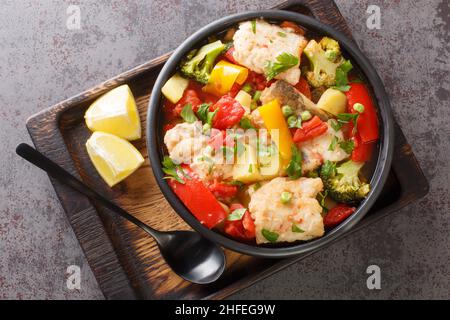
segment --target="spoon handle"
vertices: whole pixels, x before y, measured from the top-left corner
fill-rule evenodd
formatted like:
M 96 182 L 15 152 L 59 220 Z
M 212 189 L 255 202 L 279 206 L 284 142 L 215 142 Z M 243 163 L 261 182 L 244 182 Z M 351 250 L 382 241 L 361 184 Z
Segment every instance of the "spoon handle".
M 16 153 L 23 158 L 38 167 L 47 172 L 50 176 L 90 198 L 97 201 L 107 208 L 120 215 L 124 218 L 141 228 L 152 236 L 157 238 L 159 232 L 150 227 L 115 204 L 103 196 L 86 185 L 60 166 L 26 143 L 20 143 L 16 149 Z

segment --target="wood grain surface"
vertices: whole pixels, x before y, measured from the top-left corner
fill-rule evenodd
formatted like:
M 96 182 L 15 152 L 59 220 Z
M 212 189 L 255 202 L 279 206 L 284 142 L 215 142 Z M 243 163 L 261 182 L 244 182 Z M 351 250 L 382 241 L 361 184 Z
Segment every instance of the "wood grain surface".
M 173 273 L 164 262 L 154 241 L 138 228 L 93 203 L 83 196 L 53 180 L 52 183 L 103 293 L 107 299 L 221 299 L 313 253 L 309 253 L 290 259 L 279 260 L 254 258 L 226 250 L 227 268 L 221 279 L 210 285 L 197 285 L 184 281 Z M 28 129 L 36 148 L 129 212 L 156 229 L 165 230 L 175 230 L 190 229 L 187 225 L 172 209 L 160 191 L 154 179 L 147 154 L 145 137 L 133 143 L 146 159 L 144 165 L 123 182 L 111 189 L 104 183 L 89 160 L 85 147 L 85 142 L 91 134 L 84 122 L 83 116 L 87 108 L 98 96 L 126 82 L 135 96 L 143 127 L 146 127 L 147 107 L 153 84 L 163 64 L 171 54 L 169 53 L 124 73 L 81 94 L 58 104 L 30 118 L 27 122 Z M 393 167 L 383 192 L 373 209 L 349 234 L 423 196 L 428 191 L 428 185 L 400 129 L 396 124 L 396 144 Z M 334 2 L 330 0 L 288 1 L 277 8 L 311 15 L 323 22 L 330 25 L 351 37 L 350 31 Z

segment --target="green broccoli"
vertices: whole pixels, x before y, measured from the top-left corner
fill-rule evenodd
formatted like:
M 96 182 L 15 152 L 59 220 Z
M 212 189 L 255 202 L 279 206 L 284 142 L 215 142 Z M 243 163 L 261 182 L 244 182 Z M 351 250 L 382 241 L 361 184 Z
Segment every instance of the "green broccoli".
M 330 161 L 326 161 L 322 167 L 320 172 L 320 176 L 330 197 L 334 199 L 335 201 L 343 203 L 352 204 L 360 201 L 366 197 L 370 190 L 369 184 L 361 181 L 358 175 L 360 170 L 365 163 L 354 162 L 350 160 L 339 165 Z
M 216 41 L 203 46 L 199 50 L 195 49 L 189 52 L 187 56 L 185 61 L 181 65 L 181 72 L 186 76 L 194 79 L 204 84 L 208 82 L 211 72 L 214 66 L 214 63 L 219 54 L 227 47 L 219 40 Z
M 336 40 L 327 37 L 323 37 L 320 41 L 319 44 L 325 52 L 325 57 L 326 55 L 327 59 L 333 62 L 338 62 L 341 58 L 341 50 L 339 44 Z
M 333 43 L 334 40 L 329 38 L 323 38 L 320 44 L 313 40 L 309 41 L 304 50 L 305 55 L 309 60 L 311 64 L 312 70 L 306 72 L 306 77 L 311 86 L 316 87 L 326 86 L 329 87 L 335 85 L 336 81 L 336 69 L 340 66 L 343 61 L 340 51 L 338 43 Z M 330 39 L 325 41 L 324 39 Z

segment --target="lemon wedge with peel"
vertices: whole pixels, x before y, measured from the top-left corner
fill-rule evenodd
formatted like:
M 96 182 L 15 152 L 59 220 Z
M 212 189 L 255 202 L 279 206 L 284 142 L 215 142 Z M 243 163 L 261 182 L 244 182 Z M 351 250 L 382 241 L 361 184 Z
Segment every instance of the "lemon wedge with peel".
M 133 95 L 128 85 L 122 85 L 106 93 L 93 102 L 86 112 L 85 115 L 86 124 L 91 131 L 101 131 L 113 134 L 128 140 L 135 140 L 141 138 L 141 127 L 139 115 Z
M 87 151 L 91 160 L 98 172 L 108 185 L 111 187 L 124 179 L 130 175 L 144 163 L 144 159 L 141 154 L 131 143 L 126 140 L 111 134 L 99 131 L 95 131 L 87 141 L 86 144 Z

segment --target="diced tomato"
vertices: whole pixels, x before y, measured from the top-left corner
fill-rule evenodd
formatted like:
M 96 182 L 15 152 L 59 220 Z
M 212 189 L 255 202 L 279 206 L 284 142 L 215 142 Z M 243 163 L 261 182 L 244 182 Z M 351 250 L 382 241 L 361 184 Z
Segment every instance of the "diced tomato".
M 239 64 L 234 58 L 233 54 L 235 49 L 233 48 L 235 47 L 232 47 L 230 48 L 226 51 L 225 55 L 224 55 L 227 60 L 232 63 L 235 64 L 239 65 Z
M 310 87 L 308 83 L 305 78 L 301 77 L 298 83 L 294 86 L 297 90 L 311 100 L 311 92 Z
M 323 134 L 328 130 L 328 125 L 324 122 L 318 117 L 314 116 L 312 119 L 306 122 L 302 123 L 302 128 L 298 128 L 295 132 L 293 139 L 296 143 L 305 141 L 310 140 Z
M 303 36 L 305 34 L 305 30 L 300 27 L 296 24 L 292 22 L 288 21 L 284 21 L 279 25 L 283 28 L 289 28 L 294 30 L 294 32 L 298 34 Z
M 235 124 L 239 123 L 245 112 L 244 108 L 233 98 L 229 95 L 224 95 L 212 106 L 210 108 L 211 111 L 217 110 L 217 112 L 213 119 L 212 124 L 213 127 L 222 130 L 233 127 Z
M 186 178 L 180 172 L 179 174 L 185 182 L 184 184 L 178 182 L 174 180 L 168 180 L 169 185 L 183 203 L 200 222 L 210 229 L 214 227 L 226 218 L 227 214 L 225 210 L 214 196 L 212 192 L 204 185 L 187 165 L 183 165 L 182 167 L 184 171 L 191 179 Z
M 357 210 L 356 209 L 355 207 L 351 207 L 345 204 L 338 204 L 337 206 L 329 210 L 323 221 L 325 226 L 325 227 L 330 228 L 334 227 L 342 222 Z
M 371 157 L 375 146 L 376 142 L 366 143 L 362 143 L 361 138 L 357 132 L 356 135 L 352 138 L 354 142 L 354 148 L 352 152 L 351 159 L 356 162 L 364 162 L 370 160 Z
M 247 210 L 243 216 L 241 220 L 235 220 L 233 221 L 225 220 L 224 231 L 232 237 L 242 240 L 249 240 L 255 238 L 255 227 L 254 222 L 248 210 Z M 229 207 L 231 212 L 237 209 L 245 208 L 240 204 L 233 204 Z
M 377 112 L 371 97 L 367 88 L 363 83 L 351 83 L 350 88 L 346 93 L 348 105 L 348 112 L 355 113 L 357 112 L 353 109 L 354 104 L 360 103 L 364 106 L 364 110 L 359 116 L 357 122 L 357 130 L 361 138 L 362 143 L 369 143 L 375 141 L 379 138 L 379 134 Z
M 235 197 L 239 190 L 238 186 L 219 182 L 216 178 L 214 182 L 208 185 L 209 190 L 218 198 L 221 199 L 230 199 L 234 197 Z
M 182 110 L 187 104 L 191 104 L 191 106 L 194 112 L 196 112 L 201 103 L 202 103 L 196 91 L 192 89 L 186 89 L 182 97 L 179 101 L 175 106 L 175 113 L 180 114 Z
M 272 80 L 268 82 L 267 81 L 263 74 L 259 74 L 253 71 L 249 70 L 248 76 L 246 80 L 246 83 L 250 84 L 254 90 L 258 90 L 261 91 L 265 89 L 267 87 L 275 81 L 273 80 Z

